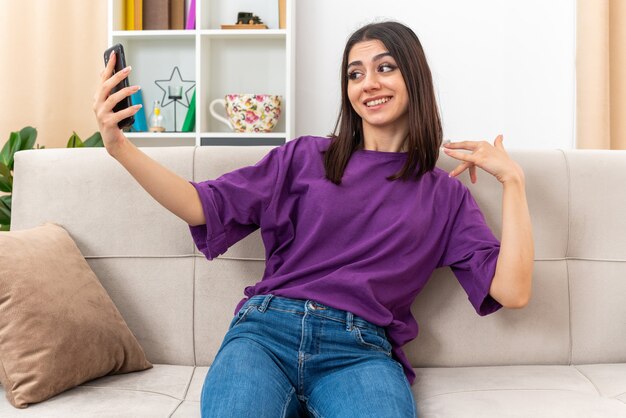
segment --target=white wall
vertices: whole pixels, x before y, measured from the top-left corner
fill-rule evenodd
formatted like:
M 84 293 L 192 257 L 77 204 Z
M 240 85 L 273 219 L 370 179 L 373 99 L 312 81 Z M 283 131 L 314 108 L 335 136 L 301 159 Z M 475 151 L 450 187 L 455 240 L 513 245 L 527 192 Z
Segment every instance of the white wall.
M 572 148 L 575 143 L 575 0 L 424 0 L 299 0 L 297 4 L 296 63 L 296 135 L 316 134 L 325 136 L 334 128 L 340 101 L 340 62 L 346 40 L 355 29 L 374 20 L 393 19 L 408 25 L 416 32 L 424 48 L 433 76 L 444 128 L 444 138 L 454 140 L 492 140 L 502 132 L 506 148 Z

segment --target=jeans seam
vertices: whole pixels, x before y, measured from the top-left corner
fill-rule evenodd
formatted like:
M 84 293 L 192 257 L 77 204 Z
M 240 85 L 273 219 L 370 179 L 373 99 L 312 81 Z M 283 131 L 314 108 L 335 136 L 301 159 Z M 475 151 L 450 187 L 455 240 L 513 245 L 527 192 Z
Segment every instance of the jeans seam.
M 300 344 L 298 348 L 298 389 L 298 393 L 304 394 L 304 385 L 305 375 L 304 377 L 305 369 L 305 355 L 302 349 L 303 347 L 303 342 L 305 335 L 306 322 L 307 316 L 306 310 L 301 320 L 301 329 Z
M 267 310 L 273 310 L 288 313 L 293 313 L 302 315 L 305 313 L 301 311 L 299 311 L 289 310 L 276 308 L 274 307 L 269 306 L 268 305 Z
M 284 418 L 286 417 L 287 411 L 290 401 L 292 397 L 295 392 L 295 388 L 292 387 L 290 391 L 288 393 L 287 397 L 286 397 L 282 412 L 281 417 Z
M 391 352 L 384 348 L 372 343 L 369 343 L 363 339 L 361 332 L 361 331 L 358 327 L 354 327 L 355 332 L 357 337 L 357 342 L 367 348 L 371 348 L 375 350 L 375 351 L 379 351 L 389 356 L 391 355 Z
M 254 306 L 248 306 L 242 313 L 241 315 L 233 325 L 233 327 L 237 325 L 245 319 L 252 308 L 254 308 Z
M 267 306 L 266 310 L 264 311 L 272 310 L 289 313 L 293 313 L 303 315 L 304 313 L 303 311 L 299 311 L 293 310 L 282 309 L 270 306 Z M 246 306 L 255 307 L 261 312 L 264 312 L 259 309 L 262 305 L 262 304 L 255 303 L 253 304 L 251 303 Z
M 323 418 L 321 414 L 315 410 L 315 408 L 309 405 L 307 401 L 306 405 L 308 410 L 313 414 L 314 418 Z

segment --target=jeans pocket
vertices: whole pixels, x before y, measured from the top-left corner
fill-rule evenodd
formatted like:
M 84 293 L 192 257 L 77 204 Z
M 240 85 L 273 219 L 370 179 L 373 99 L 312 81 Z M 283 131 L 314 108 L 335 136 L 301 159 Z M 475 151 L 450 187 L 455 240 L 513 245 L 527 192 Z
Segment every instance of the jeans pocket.
M 256 306 L 253 306 L 249 305 L 247 306 L 243 306 L 238 312 L 231 323 L 232 325 L 229 327 L 231 328 L 237 325 L 245 320 L 248 314 L 251 310 L 256 308 Z
M 352 332 L 358 344 L 364 347 L 372 350 L 384 352 L 386 355 L 391 356 L 391 352 L 392 348 L 391 344 L 385 337 L 380 335 L 377 331 L 372 329 L 361 327 L 354 327 Z

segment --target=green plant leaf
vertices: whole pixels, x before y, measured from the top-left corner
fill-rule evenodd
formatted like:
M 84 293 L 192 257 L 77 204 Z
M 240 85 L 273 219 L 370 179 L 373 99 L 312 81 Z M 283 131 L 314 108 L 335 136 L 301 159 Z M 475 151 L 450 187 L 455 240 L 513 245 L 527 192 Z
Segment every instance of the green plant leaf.
M 37 130 L 31 126 L 27 126 L 20 130 L 20 136 L 22 140 L 21 150 L 27 150 L 32 149 L 35 143 L 37 136 Z
M 84 141 L 84 146 L 87 147 L 102 147 L 104 146 L 103 142 L 102 137 L 99 131 L 96 131 L 95 133 Z
M 66 147 L 69 148 L 75 148 L 84 147 L 84 144 L 80 138 L 76 133 L 77 132 L 73 132 L 72 136 L 69 139 Z
M 8 167 L 2 162 L 0 162 L 0 176 L 8 178 L 11 177 L 11 173 Z
M 10 225 L 11 217 L 11 209 L 9 205 L 7 205 L 3 199 L 0 199 L 0 224 L 5 225 Z
M 12 185 L 5 179 L 7 178 L 0 177 L 0 192 L 12 193 Z
M 5 192 L 12 193 L 12 188 L 13 178 L 9 169 L 4 163 L 0 162 L 0 191 Z
M 0 176 L 0 192 L 12 193 L 12 177 L 6 178 L 8 177 Z
M 12 206 L 12 196 L 10 195 L 3 195 L 1 196 L 0 197 L 0 201 L 3 201 L 10 210 Z
M 15 153 L 21 149 L 21 137 L 19 132 L 11 132 L 9 139 L 0 152 L 0 161 L 10 169 L 8 170 L 13 170 L 14 162 L 14 157 Z

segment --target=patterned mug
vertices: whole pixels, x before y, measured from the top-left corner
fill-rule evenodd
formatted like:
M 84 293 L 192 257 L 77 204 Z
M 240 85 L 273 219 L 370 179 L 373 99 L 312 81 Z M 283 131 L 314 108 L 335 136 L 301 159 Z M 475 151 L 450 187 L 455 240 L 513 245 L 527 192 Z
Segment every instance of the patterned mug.
M 216 99 L 211 102 L 209 108 L 211 115 L 219 121 L 225 124 L 230 128 L 237 132 L 271 132 L 275 126 L 279 118 L 281 111 L 281 103 L 282 97 L 277 95 L 261 94 L 227 94 L 224 99 Z M 224 106 L 228 119 L 218 114 L 214 108 L 218 103 Z

